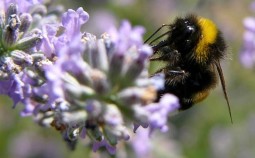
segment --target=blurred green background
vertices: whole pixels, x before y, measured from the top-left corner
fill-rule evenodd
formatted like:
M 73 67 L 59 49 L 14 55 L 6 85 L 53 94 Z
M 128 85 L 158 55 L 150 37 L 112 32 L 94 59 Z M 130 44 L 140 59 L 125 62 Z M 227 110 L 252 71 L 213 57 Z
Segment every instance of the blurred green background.
M 152 135 L 152 151 L 148 157 L 155 158 L 255 158 L 255 74 L 254 70 L 244 69 L 239 62 L 239 53 L 242 47 L 243 25 L 243 19 L 248 16 L 253 16 L 255 11 L 250 10 L 251 0 L 144 0 L 59 0 L 54 3 L 64 5 L 66 9 L 71 8 L 76 9 L 81 6 L 90 14 L 90 20 L 82 27 L 85 31 L 100 35 L 113 25 L 118 26 L 123 19 L 128 19 L 133 25 L 143 25 L 146 29 L 145 39 L 164 23 L 171 23 L 176 16 L 182 16 L 188 13 L 194 13 L 212 19 L 222 31 L 228 44 L 228 55 L 227 60 L 222 63 L 224 73 L 231 106 L 234 124 L 231 124 L 226 103 L 220 86 L 214 90 L 208 98 L 191 109 L 169 118 L 170 126 L 169 132 L 164 134 L 157 132 Z M 16 109 L 11 109 L 12 101 L 1 95 L 0 112 L 0 158 L 64 158 L 75 157 L 79 158 L 92 157 L 99 157 L 99 155 L 94 153 L 90 153 L 86 146 L 78 144 L 76 151 L 72 152 L 69 151 L 58 132 L 51 129 L 42 128 L 36 125 L 30 117 L 22 118 L 18 115 L 23 105 L 19 105 Z

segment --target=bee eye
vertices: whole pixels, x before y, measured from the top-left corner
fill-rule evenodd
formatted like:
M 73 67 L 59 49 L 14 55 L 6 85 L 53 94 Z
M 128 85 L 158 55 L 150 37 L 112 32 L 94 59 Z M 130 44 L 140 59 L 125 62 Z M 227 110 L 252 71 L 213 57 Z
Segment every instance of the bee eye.
M 187 27 L 186 25 L 183 31 L 183 37 L 182 35 L 183 39 L 188 40 L 191 38 L 193 37 L 191 36 L 193 36 L 195 32 L 195 28 L 193 26 L 189 25 Z
M 187 27 L 190 32 L 194 32 L 195 31 L 194 27 L 190 26 L 187 26 Z
M 192 35 L 195 31 L 195 28 L 192 26 L 187 26 L 186 34 Z

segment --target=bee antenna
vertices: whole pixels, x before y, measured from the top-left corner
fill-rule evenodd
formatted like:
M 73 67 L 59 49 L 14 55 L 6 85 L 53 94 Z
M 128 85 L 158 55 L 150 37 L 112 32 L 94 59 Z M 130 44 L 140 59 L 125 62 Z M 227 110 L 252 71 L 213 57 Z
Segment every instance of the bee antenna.
M 171 31 L 168 31 L 164 33 L 154 39 L 149 43 L 150 45 L 157 40 L 169 34 Z
M 146 39 L 144 43 L 146 43 L 158 32 L 164 27 L 167 26 L 171 26 L 166 24 L 165 24 L 161 24 L 163 25 L 157 29 L 150 37 Z M 162 37 L 168 33 L 169 32 L 165 33 L 164 34 L 159 36 L 159 37 L 156 38 L 156 40 Z M 151 42 L 150 43 L 150 44 L 155 41 L 155 39 Z
M 231 121 L 232 125 L 233 123 L 233 122 L 231 110 L 228 98 L 228 95 L 227 95 L 225 82 L 223 74 L 219 60 L 218 62 L 217 60 L 216 65 L 217 69 L 220 79 L 222 87 L 222 88 L 224 95 L 225 98 L 227 103 L 229 113 Z

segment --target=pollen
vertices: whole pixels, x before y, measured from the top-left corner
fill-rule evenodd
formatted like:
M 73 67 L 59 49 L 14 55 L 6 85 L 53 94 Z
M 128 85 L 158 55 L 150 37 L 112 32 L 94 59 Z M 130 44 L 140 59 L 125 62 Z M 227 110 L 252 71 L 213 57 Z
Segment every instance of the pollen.
M 216 41 L 216 37 L 217 37 L 218 30 L 216 26 L 211 20 L 204 18 L 199 18 L 198 23 L 201 29 L 201 34 L 200 39 L 197 45 L 196 50 L 196 59 L 199 59 L 200 62 L 206 60 L 208 56 L 208 46 Z

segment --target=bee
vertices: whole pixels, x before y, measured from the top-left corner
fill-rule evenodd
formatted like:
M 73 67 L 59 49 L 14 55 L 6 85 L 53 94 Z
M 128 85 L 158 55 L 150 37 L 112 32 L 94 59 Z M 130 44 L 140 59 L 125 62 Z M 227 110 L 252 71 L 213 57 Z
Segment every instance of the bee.
M 188 109 L 197 103 L 203 101 L 216 86 L 218 82 L 219 77 L 221 84 L 225 99 L 227 103 L 229 114 L 232 123 L 232 117 L 224 77 L 220 63 L 226 55 L 226 44 L 221 32 L 214 23 L 208 19 L 191 14 L 181 18 L 177 18 L 173 23 L 168 25 L 164 24 L 149 37 L 145 42 L 146 43 L 160 31 L 164 27 L 168 27 L 168 31 L 157 37 L 149 43 L 152 46 L 154 53 L 151 58 L 151 62 L 162 63 L 158 69 L 152 74 L 163 73 L 165 76 L 165 85 L 164 89 L 158 91 L 158 98 L 166 93 L 171 93 L 177 96 L 180 101 L 180 110 L 184 110 Z M 166 38 L 153 46 L 153 42 L 164 37 L 164 36 L 168 37 Z

